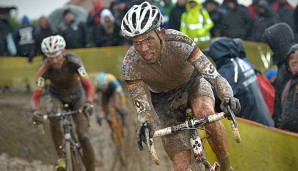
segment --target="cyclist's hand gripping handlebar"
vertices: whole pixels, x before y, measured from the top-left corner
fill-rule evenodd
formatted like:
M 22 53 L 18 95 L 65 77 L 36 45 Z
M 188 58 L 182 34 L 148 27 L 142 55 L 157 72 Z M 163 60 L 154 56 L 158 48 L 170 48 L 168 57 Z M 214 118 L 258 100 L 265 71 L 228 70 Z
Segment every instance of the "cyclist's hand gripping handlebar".
M 34 125 L 38 125 L 37 126 L 39 130 L 40 134 L 44 135 L 45 133 L 43 126 L 43 116 L 40 111 L 36 110 L 34 111 L 33 112 L 32 120 Z
M 158 164 L 159 166 L 160 162 L 157 155 L 154 145 L 152 137 L 151 138 L 150 133 L 152 134 L 154 133 L 149 131 L 153 131 L 152 129 L 153 126 L 146 122 L 143 124 L 144 134 L 144 143 L 146 144 L 147 150 L 147 151 L 151 153 L 151 155 L 152 159 L 157 166 Z

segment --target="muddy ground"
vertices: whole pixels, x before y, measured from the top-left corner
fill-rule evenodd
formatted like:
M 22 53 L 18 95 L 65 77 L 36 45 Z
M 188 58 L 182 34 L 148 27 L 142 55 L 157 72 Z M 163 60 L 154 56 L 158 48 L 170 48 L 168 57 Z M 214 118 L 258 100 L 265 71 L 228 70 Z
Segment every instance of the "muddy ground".
M 57 157 L 55 153 L 48 129 L 48 123 L 45 121 L 45 134 L 42 136 L 36 126 L 32 124 L 31 117 L 31 110 L 30 103 L 31 93 L 6 93 L 0 95 L 0 155 L 4 154 L 10 158 L 16 158 L 27 161 L 29 163 L 38 160 L 40 160 L 43 165 L 50 166 L 56 162 Z M 104 121 L 100 127 L 95 120 L 95 115 L 92 115 L 91 120 L 91 126 L 89 131 L 89 135 L 95 151 L 97 166 L 97 171 L 168 171 L 173 170 L 171 162 L 164 152 L 162 145 L 159 139 L 156 139 L 156 147 L 161 163 L 158 167 L 155 165 L 146 151 L 139 151 L 139 150 L 135 141 L 135 129 L 137 124 L 134 110 L 130 110 L 127 121 L 127 126 L 125 129 L 125 149 L 127 161 L 128 161 L 126 165 L 122 164 L 116 150 L 116 148 L 112 141 L 111 135 L 111 131 L 106 121 Z M 42 111 L 44 111 L 45 103 L 42 99 L 41 106 Z M 44 170 L 40 168 L 36 168 L 36 170 Z

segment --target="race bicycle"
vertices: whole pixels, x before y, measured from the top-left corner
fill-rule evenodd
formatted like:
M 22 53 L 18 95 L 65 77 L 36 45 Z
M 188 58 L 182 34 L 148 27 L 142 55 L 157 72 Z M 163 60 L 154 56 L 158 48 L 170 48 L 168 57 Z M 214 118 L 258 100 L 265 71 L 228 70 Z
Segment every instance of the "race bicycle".
M 115 152 L 119 152 L 120 155 L 118 155 L 123 166 L 127 164 L 127 160 L 125 151 L 124 142 L 125 144 L 124 135 L 124 127 L 121 121 L 121 118 L 119 118 L 119 115 L 115 108 L 111 107 L 110 112 L 111 110 L 111 113 L 107 115 L 103 116 L 99 116 L 97 117 L 97 121 L 100 125 L 102 121 L 102 120 L 106 120 L 108 123 L 111 129 L 112 134 L 112 138 L 113 142 L 116 147 L 117 151 Z
M 204 152 L 204 148 L 201 139 L 202 139 L 198 134 L 198 129 L 204 129 L 202 128 L 205 124 L 227 118 L 230 120 L 233 134 L 236 142 L 240 143 L 241 140 L 235 115 L 228 105 L 228 113 L 221 112 L 216 114 L 212 114 L 201 119 L 193 119 L 193 113 L 192 109 L 188 108 L 185 113 L 186 113 L 186 120 L 184 123 L 165 128 L 157 130 L 154 133 L 153 138 L 150 138 L 149 137 L 149 130 L 147 127 L 145 130 L 146 143 L 148 151 L 151 153 L 151 156 L 155 164 L 159 165 L 160 162 L 155 149 L 153 139 L 154 138 L 176 133 L 176 132 L 183 131 L 188 130 L 186 131 L 191 131 L 190 143 L 192 147 L 193 156 L 195 160 L 193 164 L 197 163 L 197 168 L 200 170 L 216 171 L 220 166 L 216 161 L 212 166 L 206 158 L 206 156 Z
M 44 115 L 43 119 L 45 120 L 50 119 L 55 119 L 62 120 L 63 129 L 64 141 L 62 145 L 60 147 L 63 151 L 64 152 L 66 168 L 65 171 L 85 171 L 85 168 L 83 162 L 83 156 L 81 150 L 81 148 L 76 136 L 75 137 L 74 130 L 72 124 L 72 115 L 81 114 L 83 114 L 82 110 L 73 111 L 69 109 L 69 105 L 64 103 L 63 107 L 63 111 L 61 112 L 53 113 L 55 114 Z M 59 169 L 59 171 L 64 171 L 64 169 Z M 42 126 L 41 128 L 40 126 L 41 130 L 43 130 Z

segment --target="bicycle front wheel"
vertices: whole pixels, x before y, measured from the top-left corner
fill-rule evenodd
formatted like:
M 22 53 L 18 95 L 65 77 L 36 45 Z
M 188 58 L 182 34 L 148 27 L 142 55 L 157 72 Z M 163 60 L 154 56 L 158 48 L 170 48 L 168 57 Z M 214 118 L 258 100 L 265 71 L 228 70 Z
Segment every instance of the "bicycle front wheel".
M 73 166 L 72 158 L 72 154 L 71 145 L 69 141 L 66 141 L 65 144 L 65 153 L 66 167 L 66 171 L 74 171 Z

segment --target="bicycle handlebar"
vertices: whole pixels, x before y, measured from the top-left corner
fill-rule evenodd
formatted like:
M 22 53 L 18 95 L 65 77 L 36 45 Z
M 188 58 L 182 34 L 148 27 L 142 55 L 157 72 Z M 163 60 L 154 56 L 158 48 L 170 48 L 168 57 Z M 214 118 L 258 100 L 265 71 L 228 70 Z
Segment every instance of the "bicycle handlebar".
M 42 119 L 44 120 L 48 120 L 50 118 L 59 118 L 59 119 L 66 116 L 75 114 L 83 112 L 82 111 L 81 109 L 76 111 L 62 112 L 58 112 L 54 114 L 50 115 L 44 115 Z M 44 129 L 43 124 L 39 124 L 38 126 L 37 124 L 40 134 L 44 135 L 45 133 Z
M 187 129 L 195 129 L 202 125 L 206 124 L 207 123 L 219 120 L 225 118 L 225 114 L 224 112 L 220 112 L 220 113 L 204 117 L 205 118 L 199 119 L 192 119 L 188 120 L 181 124 L 170 127 L 165 128 L 161 129 L 155 131 L 153 137 L 160 137 L 162 136 L 171 134 L 175 132 L 181 131 Z
M 74 111 L 62 112 L 58 112 L 54 114 L 49 115 L 45 115 L 43 116 L 43 120 L 46 120 L 50 118 L 56 118 L 60 119 L 66 116 L 73 115 L 79 113 L 83 112 L 82 111 L 81 109 L 79 110 Z
M 240 143 L 241 140 L 240 135 L 238 130 L 238 126 L 235 115 L 228 105 L 228 114 L 222 112 L 215 114 L 207 116 L 201 119 L 192 119 L 188 120 L 183 123 L 178 125 L 174 125 L 174 126 L 161 129 L 155 131 L 152 138 L 150 140 L 148 134 L 148 140 L 146 135 L 146 143 L 151 142 L 150 150 L 152 158 L 155 163 L 155 164 L 159 165 L 159 160 L 155 150 L 153 142 L 153 138 L 158 137 L 171 134 L 175 132 L 181 131 L 187 129 L 196 129 L 200 126 L 204 125 L 204 124 L 220 120 L 224 118 L 227 118 L 232 121 L 230 121 L 234 138 L 237 143 Z

